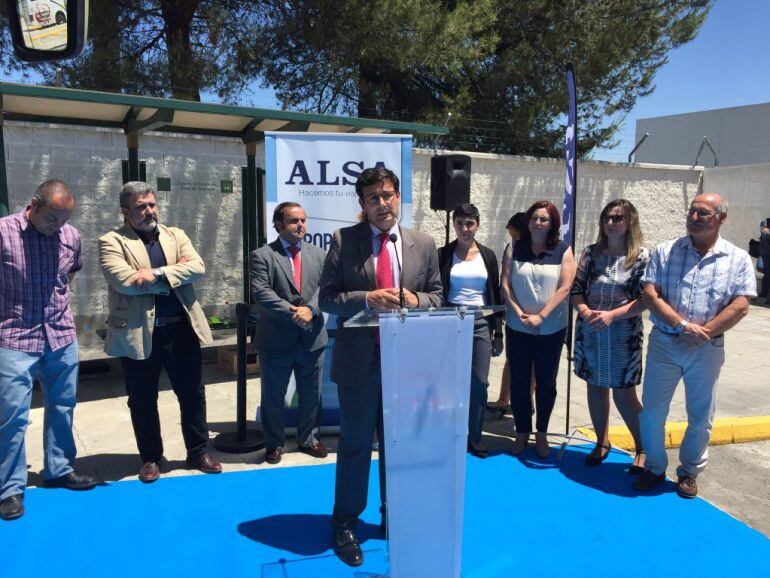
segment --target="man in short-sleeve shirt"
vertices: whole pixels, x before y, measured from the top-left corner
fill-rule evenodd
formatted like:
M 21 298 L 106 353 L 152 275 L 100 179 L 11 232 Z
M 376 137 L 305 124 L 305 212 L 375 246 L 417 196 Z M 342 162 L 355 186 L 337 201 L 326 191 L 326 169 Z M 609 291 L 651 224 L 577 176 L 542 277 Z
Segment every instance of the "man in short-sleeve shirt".
M 724 333 L 733 327 L 748 313 L 749 298 L 756 295 L 756 281 L 752 262 L 747 252 L 734 246 L 718 234 L 727 217 L 727 203 L 720 195 L 709 193 L 694 197 L 687 215 L 687 235 L 658 245 L 653 252 L 642 280 L 644 301 L 650 310 L 653 325 L 647 353 L 643 390 L 643 409 L 640 417 L 643 446 L 647 453 L 645 471 L 635 484 L 636 489 L 646 491 L 664 482 L 667 463 L 665 447 L 665 423 L 674 392 L 680 380 L 684 382 L 688 424 L 679 454 L 677 493 L 683 498 L 694 498 L 697 494 L 696 476 L 705 469 L 714 413 L 717 381 L 724 361 Z

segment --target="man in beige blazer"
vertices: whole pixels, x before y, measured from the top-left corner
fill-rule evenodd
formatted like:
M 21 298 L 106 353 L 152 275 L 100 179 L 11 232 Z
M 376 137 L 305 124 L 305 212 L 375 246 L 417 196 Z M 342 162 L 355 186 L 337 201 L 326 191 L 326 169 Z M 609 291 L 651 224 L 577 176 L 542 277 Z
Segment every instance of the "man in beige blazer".
M 180 405 L 182 431 L 187 451 L 187 464 L 206 473 L 221 473 L 221 464 L 207 451 L 208 431 L 200 343 L 211 343 L 212 337 L 203 311 L 197 300 L 192 283 L 203 277 L 206 267 L 185 233 L 180 229 L 159 224 L 155 193 L 147 183 L 127 182 L 120 191 L 119 202 L 125 221 L 122 227 L 99 238 L 100 267 L 109 284 L 107 331 L 105 350 L 108 355 L 121 358 L 133 427 L 143 465 L 138 478 L 145 483 L 158 480 L 163 448 L 157 402 L 160 371 L 165 368 Z

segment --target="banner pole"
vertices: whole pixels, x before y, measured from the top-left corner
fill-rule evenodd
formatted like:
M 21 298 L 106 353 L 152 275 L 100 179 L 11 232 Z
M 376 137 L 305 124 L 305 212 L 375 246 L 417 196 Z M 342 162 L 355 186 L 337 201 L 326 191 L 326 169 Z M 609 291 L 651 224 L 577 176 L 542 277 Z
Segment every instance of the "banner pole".
M 563 240 L 569 240 L 574 255 L 575 251 L 576 225 L 577 162 L 577 137 L 576 85 L 573 65 L 569 63 L 566 67 L 569 101 L 569 109 L 568 122 L 565 141 L 565 157 L 566 165 L 564 205 L 562 213 L 565 223 L 562 227 Z M 566 436 L 570 436 L 570 415 L 573 354 L 573 342 L 574 310 L 569 302 L 568 311 L 568 321 L 566 341 L 568 360 L 567 389 L 565 431 Z

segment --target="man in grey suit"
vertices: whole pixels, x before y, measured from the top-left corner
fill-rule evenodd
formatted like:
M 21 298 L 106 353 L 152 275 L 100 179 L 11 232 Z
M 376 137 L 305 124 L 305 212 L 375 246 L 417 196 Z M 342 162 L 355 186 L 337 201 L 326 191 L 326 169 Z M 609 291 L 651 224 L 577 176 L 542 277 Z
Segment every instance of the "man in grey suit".
M 306 213 L 298 203 L 284 202 L 275 207 L 272 223 L 280 236 L 277 240 L 256 250 L 251 253 L 251 288 L 254 301 L 258 307 L 260 319 L 257 328 L 257 347 L 262 370 L 261 385 L 261 415 L 266 447 L 265 462 L 272 464 L 280 462 L 284 449 L 285 437 L 283 413 L 285 396 L 292 370 L 295 376 L 298 399 L 297 440 L 300 450 L 317 458 L 325 458 L 329 453 L 318 438 L 321 413 L 321 382 L 324 352 L 327 341 L 324 319 L 318 307 L 318 290 L 324 259 L 324 250 L 302 240 L 306 233 Z
M 383 441 L 382 402 L 379 333 L 377 328 L 343 328 L 344 321 L 363 310 L 388 311 L 400 308 L 399 276 L 402 282 L 406 308 L 440 307 L 443 299 L 435 242 L 429 236 L 399 226 L 397 221 L 400 199 L 399 180 L 392 171 L 380 167 L 363 170 L 355 185 L 359 203 L 363 210 L 364 222 L 335 232 L 324 266 L 319 299 L 322 310 L 338 316 L 338 327 L 333 352 L 331 378 L 337 383 L 340 405 L 341 434 L 337 457 L 334 511 L 332 521 L 334 532 L 334 551 L 343 562 L 352 566 L 362 565 L 363 556 L 354 532 L 359 516 L 366 507 L 372 443 L 376 429 L 379 441 Z M 385 506 L 384 443 L 380 443 L 379 474 L 382 522 L 380 527 L 384 532 Z M 402 266 L 398 267 L 397 253 Z

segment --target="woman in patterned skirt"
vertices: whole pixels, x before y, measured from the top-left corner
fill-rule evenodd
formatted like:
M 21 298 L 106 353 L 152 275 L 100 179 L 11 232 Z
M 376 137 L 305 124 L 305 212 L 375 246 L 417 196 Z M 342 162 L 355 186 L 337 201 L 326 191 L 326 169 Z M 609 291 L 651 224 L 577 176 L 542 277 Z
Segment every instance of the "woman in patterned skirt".
M 574 361 L 575 374 L 587 382 L 588 406 L 597 439 L 595 449 L 586 457 L 586 465 L 597 466 L 605 460 L 610 450 L 608 435 L 609 393 L 611 388 L 616 407 L 633 436 L 637 452 L 629 472 L 636 475 L 643 470 L 644 457 L 639 430 L 639 414 L 642 408 L 635 387 L 641 383 L 643 330 L 641 316 L 644 306 L 640 298 L 640 280 L 649 258 L 649 252 L 642 246 L 643 238 L 636 209 L 628 200 L 616 199 L 607 204 L 600 214 L 598 241 L 582 252 L 572 290 L 572 302 L 579 315 L 575 328 Z

